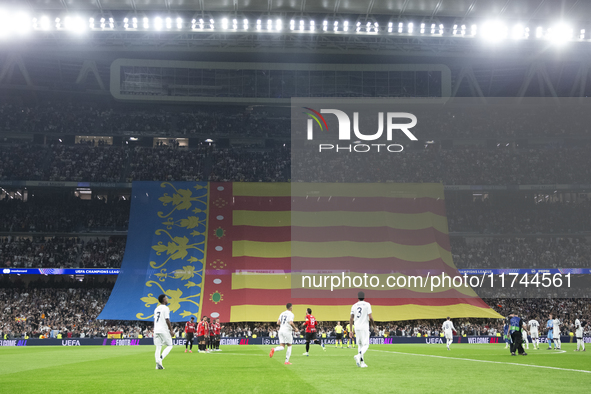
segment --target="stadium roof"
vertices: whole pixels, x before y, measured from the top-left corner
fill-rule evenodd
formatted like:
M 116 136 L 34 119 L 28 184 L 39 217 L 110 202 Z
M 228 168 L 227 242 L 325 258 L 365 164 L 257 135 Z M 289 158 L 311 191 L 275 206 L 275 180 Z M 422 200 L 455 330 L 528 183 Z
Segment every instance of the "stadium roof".
M 97 12 L 110 11 L 149 12 L 200 12 L 297 13 L 308 14 L 315 13 L 338 14 L 392 15 L 402 17 L 416 16 L 433 18 L 437 17 L 486 18 L 521 19 L 525 20 L 566 19 L 573 21 L 587 20 L 591 14 L 591 2 L 580 0 L 373 0 L 3 0 L 2 4 L 20 8 L 25 7 L 31 10 L 40 11 L 92 11 Z

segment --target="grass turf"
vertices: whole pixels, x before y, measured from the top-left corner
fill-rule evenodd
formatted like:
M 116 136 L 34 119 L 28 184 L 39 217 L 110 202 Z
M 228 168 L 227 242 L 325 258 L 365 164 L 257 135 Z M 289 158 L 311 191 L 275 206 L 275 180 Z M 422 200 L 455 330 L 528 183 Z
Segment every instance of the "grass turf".
M 494 345 L 454 344 L 451 351 L 447 351 L 445 345 L 372 345 L 365 358 L 369 368 L 359 369 L 353 360 L 356 350 L 327 347 L 326 353 L 317 345 L 311 346 L 309 358 L 302 355 L 306 348 L 302 345 L 293 346 L 291 365 L 284 365 L 285 351 L 276 352 L 272 360 L 267 356 L 272 346 L 224 346 L 222 352 L 208 354 L 184 353 L 184 347 L 175 346 L 163 363 L 165 370 L 155 370 L 154 346 L 112 347 L 93 346 L 83 347 L 0 347 L 0 391 L 4 393 L 103 393 L 107 392 L 128 393 L 156 393 L 188 391 L 226 393 L 330 393 L 449 392 L 497 392 L 515 389 L 547 391 L 549 387 L 562 392 L 586 392 L 591 384 L 591 349 L 586 352 L 574 352 L 575 344 L 563 343 L 562 352 L 545 350 L 547 344 L 541 344 L 540 350 L 533 350 L 531 345 L 527 356 L 512 357 L 502 344 Z

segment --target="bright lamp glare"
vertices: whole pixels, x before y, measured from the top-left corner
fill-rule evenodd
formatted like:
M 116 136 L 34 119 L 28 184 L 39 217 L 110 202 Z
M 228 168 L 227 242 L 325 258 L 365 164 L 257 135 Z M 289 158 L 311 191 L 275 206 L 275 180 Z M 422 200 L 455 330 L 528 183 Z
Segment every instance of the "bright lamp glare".
M 499 22 L 488 22 L 490 23 L 485 23 L 482 29 L 482 35 L 486 40 L 493 41 L 499 41 L 503 39 L 507 38 L 508 32 L 507 26 Z
M 148 29 L 149 27 L 149 19 L 147 18 L 143 18 L 143 27 L 144 29 Z
M 559 43 L 564 43 L 572 39 L 573 35 L 573 29 L 567 26 L 563 25 L 558 25 L 548 29 L 548 38 L 554 42 Z
M 176 21 L 177 30 L 178 29 L 182 29 L 183 25 L 183 20 L 181 18 L 177 18 Z
M 228 27 L 228 20 L 227 18 L 223 18 L 222 21 L 222 27 L 223 29 L 227 29 Z
M 520 39 L 524 38 L 524 27 L 521 25 L 519 24 L 515 26 L 514 27 L 512 31 L 512 38 L 515 39 Z
M 163 22 L 161 18 L 160 17 L 156 17 L 154 20 L 154 26 L 156 30 L 161 30 L 163 26 Z
M 48 17 L 46 16 L 42 16 L 40 20 L 40 21 L 39 25 L 42 30 L 48 30 L 50 27 L 50 22 Z

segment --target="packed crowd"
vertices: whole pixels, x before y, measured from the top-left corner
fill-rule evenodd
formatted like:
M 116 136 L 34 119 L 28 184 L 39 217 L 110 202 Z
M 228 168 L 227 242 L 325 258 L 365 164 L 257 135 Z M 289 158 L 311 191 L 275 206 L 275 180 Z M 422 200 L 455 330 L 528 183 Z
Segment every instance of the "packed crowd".
M 586 200 L 575 203 L 549 202 L 542 202 L 534 203 L 533 198 L 520 200 L 516 197 L 495 202 L 489 199 L 473 201 L 457 201 L 453 199 L 446 199 L 446 208 L 449 227 L 450 232 L 478 232 L 484 234 L 525 234 L 548 233 L 574 233 L 591 231 L 591 223 L 588 219 L 591 215 L 591 202 Z
M 290 150 L 282 147 L 270 150 L 242 148 L 223 149 L 214 147 L 210 150 L 160 147 L 131 149 L 124 147 L 104 146 L 100 147 L 51 145 L 47 147 L 26 144 L 22 145 L 0 145 L 0 180 L 30 180 L 116 182 L 138 180 L 202 180 L 209 173 L 209 180 L 274 181 L 343 182 L 441 182 L 447 185 L 568 184 L 588 183 L 591 178 L 591 157 L 585 148 L 543 148 L 515 149 L 504 147 L 497 149 L 466 147 L 451 150 L 431 149 L 410 150 L 395 154 L 385 153 L 369 161 L 362 155 L 349 155 L 333 152 L 323 152 L 323 157 L 295 151 L 293 157 Z
M 290 161 L 289 150 L 285 148 L 281 148 L 270 151 L 246 151 L 235 149 L 223 149 L 217 150 L 212 153 L 212 169 L 209 177 L 209 181 L 239 181 L 262 182 L 286 182 L 290 177 Z
M 111 237 L 107 239 L 93 239 L 85 241 L 79 238 L 53 237 L 1 237 L 0 242 L 0 267 L 5 268 L 120 268 L 127 237 Z
M 206 155 L 206 147 L 201 147 L 193 150 L 164 148 L 154 149 L 135 149 L 129 166 L 129 171 L 126 175 L 126 179 L 129 183 L 134 180 L 149 181 L 196 181 L 203 180 L 203 161 Z
M 5 103 L 0 105 L 0 131 L 35 133 L 56 133 L 86 135 L 109 135 L 127 133 L 174 136 L 209 135 L 289 136 L 291 109 L 283 107 L 218 106 L 208 105 L 199 107 L 178 105 L 168 106 L 145 104 L 102 103 L 81 101 L 77 102 L 42 100 L 33 104 Z M 581 114 L 588 111 L 588 103 L 582 102 L 559 105 L 538 104 L 518 106 L 497 102 L 484 106 L 462 103 L 439 106 L 416 106 L 411 109 L 420 122 L 413 128 L 421 138 L 475 137 L 479 138 L 543 136 L 589 135 L 591 130 Z M 377 119 L 363 119 L 364 130 L 375 129 Z
M 350 154 L 346 151 L 326 150 L 320 153 L 309 150 L 293 150 L 291 159 L 292 181 L 321 182 L 408 182 L 415 183 L 434 182 L 449 185 L 486 185 L 587 183 L 591 175 L 591 158 L 588 154 L 588 149 L 578 148 L 542 148 L 514 149 L 506 146 L 488 149 L 472 146 L 446 150 L 434 148 L 408 150 L 398 153 L 383 152 L 370 156 L 359 154 Z
M 129 200 L 117 199 L 111 199 L 107 201 L 96 198 L 89 200 L 83 200 L 77 197 L 60 195 L 56 196 L 46 194 L 42 196 L 29 195 L 26 202 L 20 199 L 7 196 L 0 200 L 0 231 L 7 232 L 52 232 L 56 233 L 71 232 L 117 231 L 127 231 L 130 206 Z
M 108 299 L 113 283 L 94 278 L 86 279 L 83 283 L 73 279 L 57 279 L 51 278 L 32 282 L 27 285 L 18 281 L 3 280 L 0 287 L 0 309 L 2 316 L 0 323 L 0 335 L 15 338 L 27 337 L 36 338 L 40 336 L 70 338 L 106 337 L 109 332 L 122 332 L 124 338 L 153 337 L 153 323 L 149 321 L 108 321 L 96 319 Z M 544 326 L 550 312 L 561 320 L 563 329 L 562 336 L 574 331 L 574 319 L 591 322 L 591 308 L 586 299 L 545 299 L 484 299 L 486 303 L 503 316 L 516 313 L 525 320 L 536 319 L 542 327 L 541 334 L 545 334 Z M 373 336 L 413 336 L 440 337 L 442 319 L 405 321 L 377 322 Z M 499 319 L 465 318 L 463 319 L 452 319 L 459 335 L 503 335 L 503 321 Z M 262 323 L 245 322 L 241 323 L 222 323 L 222 337 L 277 336 L 277 325 L 273 323 Z M 319 336 L 333 336 L 337 321 L 322 321 L 322 315 L 315 315 L 319 320 Z M 183 323 L 172 323 L 176 338 L 183 337 Z M 591 325 L 586 325 L 585 330 L 586 335 L 591 332 Z M 299 327 L 303 323 L 303 319 L 294 323 Z M 341 321 L 342 326 L 346 326 L 347 321 Z
M 451 237 L 451 249 L 455 265 L 461 269 L 473 268 L 478 269 L 527 268 L 551 269 L 556 268 L 584 268 L 589 266 L 589 256 L 591 256 L 591 244 L 584 237 L 562 238 L 491 238 L 477 239 L 458 237 Z
M 155 107 L 151 105 L 124 105 L 120 103 L 116 106 L 98 103 L 72 103 L 56 101 L 44 101 L 33 105 L 7 103 L 0 105 L 0 131 L 32 133 L 56 133 L 85 135 L 142 134 L 169 136 L 182 136 L 206 134 L 210 136 L 229 135 L 227 134 L 258 136 L 288 134 L 290 129 L 289 110 L 279 110 L 271 108 L 266 110 L 255 110 L 244 107 L 225 107 L 205 106 L 200 108 L 176 106 L 166 108 L 161 106 Z

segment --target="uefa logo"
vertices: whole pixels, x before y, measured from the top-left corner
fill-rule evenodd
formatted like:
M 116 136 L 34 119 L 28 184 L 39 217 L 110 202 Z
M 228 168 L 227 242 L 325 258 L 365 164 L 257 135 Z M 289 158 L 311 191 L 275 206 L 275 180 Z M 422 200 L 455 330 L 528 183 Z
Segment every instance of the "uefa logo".
M 3 270 L 4 275 L 5 274 L 9 274 L 10 273 L 10 269 L 6 268 L 4 269 Z
M 262 342 L 264 342 L 261 344 L 265 345 L 269 345 L 271 344 L 271 340 L 268 338 L 264 338 Z

